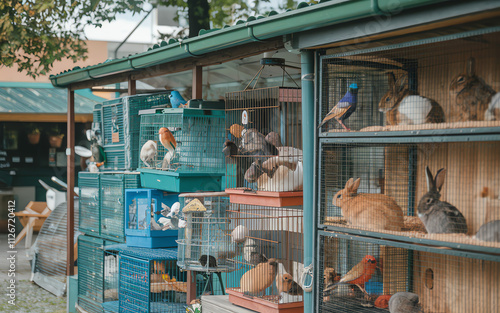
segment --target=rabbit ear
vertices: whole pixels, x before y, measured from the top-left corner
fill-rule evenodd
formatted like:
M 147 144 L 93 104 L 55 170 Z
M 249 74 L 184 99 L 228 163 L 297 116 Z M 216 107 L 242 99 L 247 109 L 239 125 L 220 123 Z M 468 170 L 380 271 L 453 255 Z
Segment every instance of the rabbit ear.
M 436 173 L 435 182 L 435 187 L 436 187 L 438 191 L 440 191 L 443 185 L 445 180 L 446 170 L 443 168 L 442 168 Z
M 388 74 L 387 72 L 388 78 L 388 84 L 390 89 L 394 91 L 396 91 L 396 81 L 395 76 L 393 72 L 389 72 Z
M 474 76 L 475 74 L 475 59 L 472 57 L 471 56 L 468 60 L 467 64 L 467 68 L 466 68 L 468 77 L 469 76 Z
M 350 190 L 353 184 L 353 178 L 351 178 L 346 182 L 345 187 L 344 189 L 349 190 Z
M 399 92 L 403 91 L 406 87 L 407 79 L 408 81 L 408 77 L 405 73 L 405 75 L 402 75 L 397 81 L 395 85 L 397 86 Z
M 431 172 L 428 166 L 426 166 L 426 170 L 427 186 L 427 190 L 428 192 L 435 188 L 435 185 L 433 177 Z
M 355 180 L 353 186 L 351 188 L 351 192 L 352 192 L 356 193 L 358 188 L 359 188 L 360 182 L 360 178 L 359 178 Z

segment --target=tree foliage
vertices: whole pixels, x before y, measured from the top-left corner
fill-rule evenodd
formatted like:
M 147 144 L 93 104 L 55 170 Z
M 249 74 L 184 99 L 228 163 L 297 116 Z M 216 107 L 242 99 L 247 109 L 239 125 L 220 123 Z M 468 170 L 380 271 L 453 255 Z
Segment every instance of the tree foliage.
M 51 69 L 54 62 L 67 58 L 75 62 L 86 58 L 87 49 L 85 43 L 82 39 L 84 28 L 88 26 L 101 27 L 103 23 L 115 20 L 117 15 L 126 12 L 138 13 L 144 11 L 144 3 L 149 1 L 129 0 L 76 0 L 72 1 L 62 0 L 26 0 L 22 1 L 4 0 L 0 2 L 0 66 L 10 67 L 17 63 L 20 72 L 24 72 L 34 78 L 38 76 L 47 74 Z M 183 14 L 189 21 L 191 30 L 190 36 L 196 36 L 201 28 L 220 27 L 226 24 L 233 24 L 238 19 L 259 13 L 260 4 L 270 0 L 253 0 L 253 7 L 243 0 L 149 0 L 154 5 L 167 5 L 180 7 L 179 14 Z M 286 0 L 286 8 L 294 4 L 294 0 Z

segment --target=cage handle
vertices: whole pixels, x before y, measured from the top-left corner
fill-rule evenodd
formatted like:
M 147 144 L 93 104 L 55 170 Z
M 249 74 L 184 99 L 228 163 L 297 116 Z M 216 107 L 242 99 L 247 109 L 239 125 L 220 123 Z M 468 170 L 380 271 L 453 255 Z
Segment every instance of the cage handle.
M 304 268 L 301 275 L 300 281 L 300 285 L 302 285 L 302 289 L 306 292 L 312 292 L 314 280 L 313 269 L 313 264 L 308 265 L 310 266 L 304 267 Z M 305 284 L 305 283 L 307 276 L 310 276 L 311 278 L 310 284 L 306 285 Z

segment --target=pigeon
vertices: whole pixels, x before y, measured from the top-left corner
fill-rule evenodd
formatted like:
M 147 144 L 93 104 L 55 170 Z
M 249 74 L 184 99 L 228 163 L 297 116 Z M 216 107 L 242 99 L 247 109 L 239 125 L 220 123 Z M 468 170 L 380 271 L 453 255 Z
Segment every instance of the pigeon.
M 157 143 L 152 140 L 148 140 L 142 147 L 140 153 L 140 158 L 147 167 L 152 167 L 152 162 L 155 158 L 157 154 Z
M 345 126 L 343 122 L 349 118 L 352 113 L 356 110 L 357 100 L 358 87 L 356 83 L 354 83 L 349 86 L 347 93 L 344 96 L 331 110 L 326 116 L 318 127 L 319 129 L 326 123 L 334 117 L 341 125 L 345 130 L 351 130 Z

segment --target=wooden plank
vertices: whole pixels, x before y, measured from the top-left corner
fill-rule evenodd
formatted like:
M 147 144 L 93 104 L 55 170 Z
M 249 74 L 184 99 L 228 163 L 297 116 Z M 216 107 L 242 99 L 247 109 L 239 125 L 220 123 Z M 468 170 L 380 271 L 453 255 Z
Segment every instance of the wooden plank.
M 203 85 L 203 67 L 201 66 L 194 66 L 193 68 L 192 83 L 192 99 L 202 99 L 203 97 L 202 89 Z
M 128 95 L 130 96 L 132 95 L 136 95 L 136 80 L 132 79 L 129 76 L 128 83 Z

